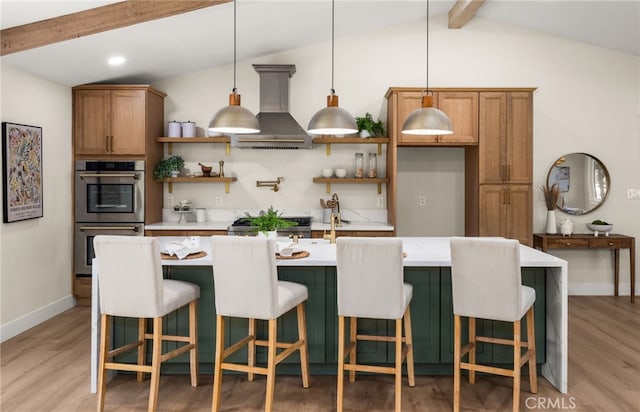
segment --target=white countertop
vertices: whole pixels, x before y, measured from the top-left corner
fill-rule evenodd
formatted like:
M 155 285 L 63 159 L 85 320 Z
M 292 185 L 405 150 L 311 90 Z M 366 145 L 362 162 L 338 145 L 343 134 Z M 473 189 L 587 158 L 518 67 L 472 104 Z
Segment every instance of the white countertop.
M 402 237 L 403 248 L 407 255 L 403 262 L 406 267 L 446 267 L 451 265 L 449 246 L 449 238 L 425 237 Z M 300 259 L 279 259 L 276 263 L 280 266 L 336 266 L 336 253 L 334 244 L 330 244 L 328 240 L 318 239 L 300 239 L 299 244 L 302 249 L 311 252 L 308 257 Z M 566 264 L 564 260 L 521 244 L 520 248 L 521 256 L 521 265 L 525 267 L 559 267 Z M 177 260 L 163 260 L 163 265 L 172 266 L 201 266 L 213 264 L 210 256 L 210 238 L 206 237 L 199 237 L 201 249 L 207 251 L 208 255 L 202 258 Z M 161 236 L 160 240 L 161 250 L 165 243 L 172 241 L 184 241 L 186 237 Z M 290 241 L 282 237 L 281 241 Z
M 201 223 L 191 222 L 182 223 L 172 222 L 162 222 L 145 225 L 145 230 L 227 230 L 229 226 L 234 222 L 232 221 L 209 221 Z M 344 223 L 341 227 L 336 227 L 336 231 L 393 231 L 395 228 L 387 223 L 375 222 L 353 222 L 348 224 Z M 326 224 L 319 222 L 312 222 L 311 226 L 311 230 L 330 230 L 330 224 Z

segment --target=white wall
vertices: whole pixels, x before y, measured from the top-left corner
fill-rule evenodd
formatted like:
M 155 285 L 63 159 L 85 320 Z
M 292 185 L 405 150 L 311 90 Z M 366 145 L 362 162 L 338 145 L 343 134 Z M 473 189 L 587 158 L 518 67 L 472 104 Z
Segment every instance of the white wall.
M 3 341 L 73 306 L 74 302 L 71 291 L 72 255 L 71 186 L 72 179 L 71 146 L 71 88 L 40 79 L 2 63 L 0 75 L 1 95 L 1 120 L 43 127 L 43 218 L 0 224 L 0 339 Z
M 586 231 L 584 224 L 598 218 L 613 222 L 616 232 L 640 236 L 640 200 L 626 200 L 626 188 L 640 188 L 640 158 L 639 57 L 494 22 L 476 17 L 461 30 L 447 30 L 445 16 L 432 19 L 430 46 L 430 87 L 537 87 L 534 99 L 534 232 L 543 231 L 546 212 L 542 192 L 536 189 L 543 184 L 548 169 L 559 156 L 573 152 L 586 152 L 595 155 L 608 167 L 612 180 L 611 195 L 596 213 L 574 218 L 576 231 Z M 366 146 L 333 145 L 331 157 L 325 156 L 324 147 L 317 147 L 310 151 L 252 151 L 233 149 L 230 156 L 225 156 L 222 146 L 213 148 L 204 145 L 174 146 L 174 150 L 183 155 L 192 168 L 199 162 L 210 163 L 225 160 L 225 171 L 239 177 L 228 195 L 220 185 L 174 185 L 174 199 L 190 198 L 197 207 L 214 207 L 215 196 L 222 196 L 222 208 L 255 209 L 267 207 L 305 209 L 318 208 L 319 199 L 326 196 L 323 185 L 310 183 L 323 167 L 353 167 L 353 153 L 373 150 Z M 335 87 L 342 106 L 356 116 L 368 112 L 386 120 L 385 91 L 391 86 L 425 86 L 425 26 L 423 21 L 382 29 L 373 29 L 369 34 L 336 40 Z M 244 106 L 256 113 L 259 109 L 259 79 L 251 63 L 296 64 L 297 70 L 290 83 L 290 112 L 305 127 L 315 112 L 324 106 L 331 83 L 330 47 L 328 42 L 238 63 L 238 87 Z M 231 65 L 215 69 L 164 80 L 154 85 L 169 94 L 165 101 L 166 120 L 191 120 L 205 128 L 214 112 L 226 104 L 233 80 Z M 570 262 L 570 292 L 593 294 L 613 292 L 609 252 L 575 251 L 556 253 Z M 340 194 L 341 206 L 349 208 L 375 208 L 378 195 L 373 186 L 333 185 L 332 190 Z M 463 190 L 456 185 L 441 185 L 432 196 L 463 203 Z M 285 182 L 278 193 L 255 187 L 255 180 L 271 179 L 283 175 Z M 399 209 L 407 210 L 406 218 L 424 222 L 425 214 L 407 204 L 416 200 L 399 198 Z M 621 262 L 621 291 L 628 293 L 628 253 L 623 251 Z M 448 167 L 456 175 L 462 174 L 464 165 L 461 157 Z M 450 235 L 459 233 L 459 222 L 448 217 Z M 426 170 L 424 181 L 434 181 L 440 171 Z M 438 227 L 438 234 L 446 234 L 447 227 Z M 426 157 L 440 156 L 436 151 Z M 558 221 L 565 217 L 559 212 Z

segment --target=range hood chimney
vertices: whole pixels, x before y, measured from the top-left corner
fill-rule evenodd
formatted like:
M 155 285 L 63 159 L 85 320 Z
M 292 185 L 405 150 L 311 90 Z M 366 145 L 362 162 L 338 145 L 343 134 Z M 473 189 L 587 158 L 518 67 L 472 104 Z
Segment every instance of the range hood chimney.
M 260 76 L 260 111 L 256 116 L 260 124 L 261 132 L 254 134 L 239 134 L 232 137 L 232 146 L 237 147 L 260 149 L 298 149 L 302 148 L 311 149 L 313 140 L 289 113 L 289 80 L 296 71 L 295 65 L 273 64 L 254 64 L 253 67 Z

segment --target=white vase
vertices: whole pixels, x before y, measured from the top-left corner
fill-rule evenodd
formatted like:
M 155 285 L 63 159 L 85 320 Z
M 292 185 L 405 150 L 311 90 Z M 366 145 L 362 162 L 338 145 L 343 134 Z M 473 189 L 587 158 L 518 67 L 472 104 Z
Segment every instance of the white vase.
M 547 212 L 546 233 L 549 234 L 557 234 L 557 229 L 555 211 L 553 210 L 548 210 Z
M 265 237 L 269 239 L 275 240 L 277 237 L 277 231 L 275 230 L 273 231 L 266 231 L 268 232 L 263 231 L 259 231 L 258 233 L 258 237 Z

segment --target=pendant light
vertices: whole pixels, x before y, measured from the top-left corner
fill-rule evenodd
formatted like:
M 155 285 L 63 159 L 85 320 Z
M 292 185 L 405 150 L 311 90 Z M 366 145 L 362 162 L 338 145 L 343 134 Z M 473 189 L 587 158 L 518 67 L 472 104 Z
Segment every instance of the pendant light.
M 209 132 L 236 134 L 241 134 L 256 133 L 260 131 L 260 126 L 258 121 L 254 114 L 249 110 L 241 106 L 241 96 L 237 93 L 236 82 L 236 0 L 234 0 L 234 43 L 233 72 L 234 77 L 232 93 L 229 96 L 229 105 L 221 109 L 213 116 L 208 128 Z
M 402 128 L 402 133 L 413 135 L 445 135 L 453 133 L 451 122 L 445 113 L 433 106 L 433 92 L 429 90 L 428 76 L 429 72 L 429 0 L 427 0 L 427 33 L 426 88 L 423 92 L 422 101 L 422 107 L 412 112 L 406 119 Z
M 334 60 L 335 54 L 334 50 L 335 36 L 335 0 L 332 0 L 332 41 L 331 45 L 332 53 L 331 86 L 330 93 L 327 97 L 327 107 L 320 110 L 311 118 L 307 131 L 309 134 L 328 135 L 340 135 L 356 133 L 358 130 L 354 117 L 347 111 L 339 107 L 338 97 L 335 93 L 334 84 Z

